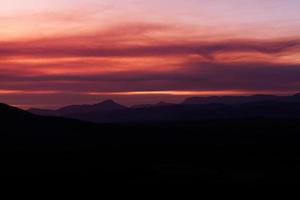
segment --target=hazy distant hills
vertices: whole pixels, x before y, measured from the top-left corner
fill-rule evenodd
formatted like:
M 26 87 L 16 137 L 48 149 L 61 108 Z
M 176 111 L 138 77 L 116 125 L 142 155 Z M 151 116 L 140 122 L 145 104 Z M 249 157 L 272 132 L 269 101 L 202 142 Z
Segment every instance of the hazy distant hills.
M 300 94 L 290 96 L 279 96 L 265 95 L 243 96 L 206 97 L 199 97 L 189 98 L 180 104 L 171 104 L 163 102 L 152 105 L 141 105 L 130 107 L 126 107 L 111 100 L 109 100 L 93 105 L 79 105 L 69 106 L 56 110 L 48 110 L 30 109 L 29 112 L 39 115 L 46 116 L 58 116 L 75 119 L 98 123 L 116 123 L 139 122 L 152 122 L 163 121 L 167 122 L 178 121 L 195 121 L 204 120 L 227 119 L 254 118 L 300 118 Z
M 300 94 L 294 94 L 296 95 L 288 96 L 283 96 L 267 95 L 263 95 L 243 96 L 220 96 L 200 97 L 195 97 L 189 98 L 184 101 L 183 100 L 183 104 L 208 104 L 212 103 L 231 104 L 239 104 L 255 102 L 269 101 L 286 102 L 300 102 Z
M 254 102 L 256 103 L 251 103 L 235 105 L 216 104 L 194 105 L 175 105 L 158 107 L 140 108 L 97 112 L 81 113 L 76 113 L 65 116 L 71 118 L 98 123 L 115 123 L 138 122 L 158 122 L 187 121 L 215 120 L 226 119 L 235 119 L 258 118 L 296 118 L 300 118 L 300 103 L 276 102 Z
M 175 105 L 175 104 L 164 102 L 160 102 L 156 104 L 145 104 L 135 105 L 130 108 L 143 108 L 158 107 L 167 106 L 171 105 Z
M 122 105 L 118 104 L 111 100 L 107 100 L 100 103 L 91 105 L 74 105 L 68 106 L 55 110 L 38 109 L 34 108 L 27 110 L 31 113 L 44 116 L 66 116 L 71 115 L 75 113 L 80 113 L 99 112 L 106 111 L 121 110 L 126 109 L 126 107 Z

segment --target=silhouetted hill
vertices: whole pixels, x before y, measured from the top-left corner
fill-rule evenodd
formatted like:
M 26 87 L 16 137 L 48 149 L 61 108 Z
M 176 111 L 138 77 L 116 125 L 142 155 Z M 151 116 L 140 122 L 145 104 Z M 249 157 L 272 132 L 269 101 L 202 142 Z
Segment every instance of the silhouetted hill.
M 64 107 L 60 109 L 59 109 L 56 111 L 62 115 L 66 115 L 74 113 L 84 113 L 96 111 L 104 111 L 121 110 L 127 108 L 124 106 L 116 103 L 112 100 L 107 100 L 100 103 L 92 105 L 76 105 Z
M 300 102 L 300 94 L 294 94 L 296 95 L 288 96 L 283 96 L 267 95 L 263 95 L 243 96 L 220 96 L 200 97 L 194 97 L 188 98 L 181 103 L 183 104 L 209 104 L 213 103 L 230 104 L 241 104 L 255 102 L 270 101 L 289 102 Z
M 164 122 L 187 121 L 212 120 L 227 119 L 236 119 L 259 118 L 281 118 L 300 119 L 300 103 L 269 101 L 257 102 L 231 105 L 223 104 L 190 104 L 172 105 L 151 107 L 133 108 L 120 110 L 106 111 L 102 111 L 98 112 L 96 111 L 85 113 L 76 113 L 68 115 L 65 115 L 65 117 L 98 123 L 114 123 L 143 122 Z
M 173 103 L 164 102 L 160 102 L 155 105 L 155 106 L 159 107 L 163 106 L 167 106 L 174 105 Z
M 300 176 L 300 134 L 299 103 L 275 102 L 257 102 L 237 105 L 214 104 L 202 105 L 175 105 L 141 109 L 128 109 L 109 111 L 105 111 L 108 118 L 123 120 L 128 118 L 136 122 L 140 119 L 167 119 L 171 121 L 153 123 L 95 124 L 61 118 L 36 116 L 25 111 L 2 104 L 0 104 L 0 120 L 1 124 L 0 145 L 1 160 L 0 171 L 0 176 L 41 176 L 57 180 L 64 179 L 72 180 L 84 177 L 104 184 L 127 183 L 192 183 L 199 184 L 242 183 L 251 184 L 298 183 Z M 186 121 L 187 119 L 196 121 Z
M 130 107 L 132 108 L 144 108 L 159 107 L 173 105 L 175 104 L 164 102 L 160 102 L 156 104 L 144 104 L 134 105 Z
M 61 115 L 57 110 L 43 109 L 35 108 L 31 108 L 27 110 L 29 112 L 33 114 L 39 115 L 42 116 L 61 116 Z
M 61 136 L 70 135 L 77 135 L 72 130 L 82 129 L 83 128 L 90 125 L 90 123 L 82 122 L 76 120 L 70 119 L 66 119 L 55 117 L 38 116 L 17 108 L 9 106 L 4 104 L 0 104 L 0 110 L 1 136 L 11 136 L 15 135 L 24 136 L 52 136 L 57 135 Z
M 80 113 L 98 112 L 105 111 L 109 111 L 126 109 L 126 107 L 122 105 L 116 103 L 112 100 L 107 100 L 100 103 L 91 105 L 74 105 L 68 106 L 55 110 L 37 109 L 33 108 L 28 110 L 30 112 L 34 114 L 45 116 L 67 116 L 71 114 Z
M 152 104 L 136 104 L 138 105 L 134 105 L 129 108 L 131 108 L 135 109 L 140 108 L 147 108 L 155 106 Z
M 56 110 L 29 109 L 29 112 L 43 116 L 59 116 L 93 122 L 100 123 L 115 123 L 138 122 L 169 121 L 191 121 L 217 119 L 250 118 L 256 117 L 291 118 L 299 118 L 300 114 L 299 110 L 298 110 L 300 102 L 300 94 L 296 94 L 291 96 L 256 95 L 250 96 L 225 96 L 203 97 L 195 97 L 186 99 L 182 104 L 174 104 L 162 102 L 155 104 L 150 104 L 138 105 L 128 108 L 122 105 L 118 104 L 111 100 L 105 101 L 101 103 L 92 105 L 79 105 L 69 106 Z
M 265 95 L 257 95 L 253 96 L 222 96 L 202 97 L 194 97 L 186 99 L 182 104 L 209 104 L 213 103 L 232 104 L 239 104 L 252 102 L 267 101 L 275 101 L 280 99 L 281 100 L 282 98 L 277 96 Z
M 12 125 L 12 122 L 16 124 L 26 124 L 27 122 L 35 119 L 35 116 L 27 112 L 17 108 L 4 104 L 0 104 L 0 117 L 1 127 L 3 128 L 7 126 Z M 13 125 L 12 128 L 14 127 Z

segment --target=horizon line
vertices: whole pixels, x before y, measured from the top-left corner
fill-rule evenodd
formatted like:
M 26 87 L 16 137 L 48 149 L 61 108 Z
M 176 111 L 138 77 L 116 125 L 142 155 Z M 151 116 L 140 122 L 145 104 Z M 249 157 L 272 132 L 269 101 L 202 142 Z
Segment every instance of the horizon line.
M 128 92 L 123 94 L 124 96 L 137 95 L 169 95 L 180 96 L 185 97 L 176 103 L 173 102 L 173 104 L 179 104 L 183 102 L 184 100 L 188 98 L 201 97 L 205 98 L 206 97 L 216 97 L 241 96 L 248 97 L 260 95 L 285 96 L 294 96 L 300 93 L 295 92 L 274 92 L 254 93 L 256 92 L 250 93 L 226 93 L 222 95 L 220 95 L 221 93 L 216 92 L 215 94 L 209 95 L 200 95 L 196 96 L 190 95 L 183 95 L 190 91 L 179 91 L 179 93 L 175 94 L 172 93 L 175 91 L 150 91 L 150 93 L 140 92 Z M 104 100 L 99 100 L 101 101 L 91 103 L 73 104 L 72 103 L 63 105 L 44 104 L 40 104 L 36 106 L 28 106 L 31 104 L 15 104 L 3 103 L 5 104 L 25 110 L 34 109 L 57 109 L 73 105 L 93 105 L 99 103 L 100 103 L 111 100 L 117 103 L 127 107 L 131 107 L 137 105 L 141 105 L 145 104 L 146 105 L 148 104 L 155 105 L 155 103 L 147 103 L 147 102 L 140 104 L 132 104 L 128 105 L 121 103 L 120 104 L 118 100 L 114 100 L 113 98 L 107 98 Z M 162 101 L 158 99 L 157 103 L 161 102 L 172 103 L 167 101 Z M 93 95 L 103 95 L 103 93 L 93 93 L 95 94 L 90 94 Z M 195 93 L 193 94 L 201 94 L 201 91 L 194 91 Z M 123 96 L 118 93 L 113 93 L 117 96 Z M 50 105 L 54 105 L 52 106 L 50 108 Z M 167 93 L 162 93 L 165 92 Z

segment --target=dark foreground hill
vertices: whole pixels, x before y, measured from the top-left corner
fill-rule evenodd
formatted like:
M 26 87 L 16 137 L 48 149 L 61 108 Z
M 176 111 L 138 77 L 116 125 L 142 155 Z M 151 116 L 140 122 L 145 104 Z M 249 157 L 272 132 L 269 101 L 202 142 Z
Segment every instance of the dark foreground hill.
M 128 124 L 93 124 L 61 118 L 36 116 L 12 107 L 0 105 L 1 132 L 0 149 L 1 157 L 0 176 L 41 176 L 47 178 L 62 179 L 79 178 L 83 177 L 103 183 L 203 183 L 245 183 L 249 184 L 270 183 L 297 183 L 300 177 L 300 124 L 298 119 L 276 118 L 267 118 L 202 120 L 191 122 L 172 122 Z

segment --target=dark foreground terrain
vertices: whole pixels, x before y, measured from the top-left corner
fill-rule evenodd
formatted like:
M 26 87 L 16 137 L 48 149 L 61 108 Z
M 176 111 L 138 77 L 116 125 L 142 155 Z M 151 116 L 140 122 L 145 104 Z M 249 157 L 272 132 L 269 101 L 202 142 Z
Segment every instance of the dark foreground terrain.
M 47 178 L 53 178 L 66 179 L 83 177 L 103 183 L 191 183 L 198 184 L 241 183 L 250 184 L 297 183 L 300 179 L 300 124 L 298 118 L 255 118 L 202 120 L 185 122 L 181 121 L 116 124 L 95 124 L 62 118 L 37 116 L 15 108 L 0 104 L 0 118 L 1 126 L 0 147 L 1 157 L 0 176 L 41 176 Z

